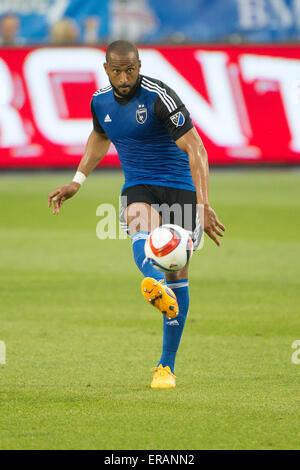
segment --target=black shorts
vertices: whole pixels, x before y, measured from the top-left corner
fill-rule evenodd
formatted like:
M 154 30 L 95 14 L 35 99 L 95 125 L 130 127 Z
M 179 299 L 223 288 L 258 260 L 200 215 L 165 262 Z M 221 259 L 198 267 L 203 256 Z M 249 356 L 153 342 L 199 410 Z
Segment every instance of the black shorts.
M 140 184 L 123 189 L 121 197 L 121 208 L 119 216 L 121 226 L 128 234 L 129 232 L 124 215 L 126 207 L 135 202 L 142 202 L 151 205 L 159 214 L 162 220 L 162 224 L 175 224 L 184 228 L 189 232 L 194 244 L 194 249 L 198 248 L 203 232 L 200 225 L 197 208 L 196 192 L 189 190 L 159 186 L 155 185 Z

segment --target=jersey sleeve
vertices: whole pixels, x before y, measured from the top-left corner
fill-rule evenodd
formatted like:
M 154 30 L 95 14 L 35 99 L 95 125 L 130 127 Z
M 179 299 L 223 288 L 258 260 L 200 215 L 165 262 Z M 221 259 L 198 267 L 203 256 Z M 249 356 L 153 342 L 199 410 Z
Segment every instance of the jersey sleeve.
M 175 142 L 177 140 L 193 128 L 193 124 L 187 109 L 176 93 L 170 88 L 162 83 L 164 92 L 158 94 L 154 106 L 154 112 L 156 116 L 162 123 Z
M 97 132 L 102 134 L 106 134 L 105 133 L 101 125 L 100 124 L 96 114 L 95 109 L 94 111 L 93 98 L 90 105 L 91 111 L 91 112 L 93 120 L 93 129 Z

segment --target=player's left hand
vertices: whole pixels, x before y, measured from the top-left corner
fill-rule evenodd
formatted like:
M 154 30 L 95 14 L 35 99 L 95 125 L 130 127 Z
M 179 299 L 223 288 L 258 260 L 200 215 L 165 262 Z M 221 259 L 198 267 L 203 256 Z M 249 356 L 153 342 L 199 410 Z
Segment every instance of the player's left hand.
M 219 221 L 214 210 L 208 205 L 204 205 L 204 230 L 209 237 L 219 246 L 221 245 L 219 239 L 218 241 L 217 234 L 219 237 L 223 237 L 223 233 L 218 229 L 220 229 L 224 232 L 225 232 L 225 228 L 223 224 Z

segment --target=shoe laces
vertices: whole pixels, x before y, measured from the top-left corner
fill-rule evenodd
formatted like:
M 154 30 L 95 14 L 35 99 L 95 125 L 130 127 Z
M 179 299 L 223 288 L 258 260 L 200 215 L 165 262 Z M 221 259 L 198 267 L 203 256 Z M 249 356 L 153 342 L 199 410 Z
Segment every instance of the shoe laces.
M 159 365 L 159 366 L 151 368 L 151 371 L 153 371 L 159 376 L 165 376 L 163 375 L 168 374 L 175 378 L 177 377 L 171 372 L 172 371 L 167 369 L 168 366 L 162 367 L 164 366 Z

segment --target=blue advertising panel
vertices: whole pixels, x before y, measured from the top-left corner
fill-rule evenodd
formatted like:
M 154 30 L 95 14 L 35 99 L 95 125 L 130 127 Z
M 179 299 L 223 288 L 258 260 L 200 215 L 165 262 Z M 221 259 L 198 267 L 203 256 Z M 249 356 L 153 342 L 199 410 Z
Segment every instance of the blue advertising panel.
M 295 41 L 300 40 L 300 2 L 296 0 L 189 0 L 185 2 L 181 0 L 170 0 L 166 1 L 156 0 L 149 0 L 148 5 L 155 13 L 157 20 L 157 26 L 145 39 L 151 42 L 160 42 L 170 38 L 176 40 L 186 40 L 192 42 L 218 42 L 230 39 L 233 41 L 268 42 Z

